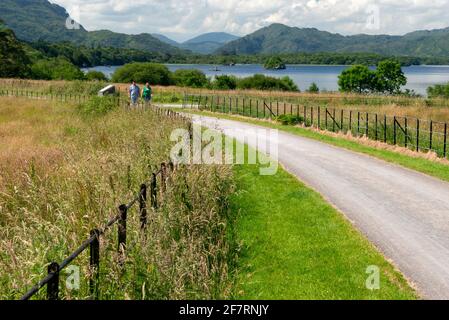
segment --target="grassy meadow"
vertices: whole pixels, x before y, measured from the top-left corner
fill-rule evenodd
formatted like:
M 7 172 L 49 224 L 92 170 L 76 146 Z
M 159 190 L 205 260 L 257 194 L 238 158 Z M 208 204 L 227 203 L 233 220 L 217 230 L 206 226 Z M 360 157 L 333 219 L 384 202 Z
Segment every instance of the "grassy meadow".
M 91 109 L 99 104 L 95 101 L 81 105 L 51 101 L 2 97 L 0 104 L 0 299 L 17 299 L 45 275 L 46 265 L 51 261 L 61 262 L 88 237 L 91 229 L 101 226 L 117 213 L 116 207 L 133 199 L 140 186 L 161 163 L 167 161 L 171 145 L 168 138 L 173 129 L 187 126 L 183 120 L 170 119 L 150 111 L 127 111 L 114 105 L 98 109 Z M 227 207 L 227 197 L 233 188 L 230 169 L 226 167 L 198 167 L 177 168 L 170 181 L 158 212 L 149 212 L 148 228 L 144 236 L 140 232 L 138 207 L 128 212 L 128 245 L 124 272 L 118 265 L 116 226 L 101 239 L 100 259 L 100 299 L 208 299 L 229 297 L 231 291 L 229 267 L 232 245 L 227 240 L 230 217 Z M 70 290 L 65 287 L 66 273 L 62 272 L 61 297 L 65 299 L 88 299 L 89 255 L 87 250 L 71 264 L 80 267 L 80 290 Z M 35 298 L 46 298 L 44 288 Z

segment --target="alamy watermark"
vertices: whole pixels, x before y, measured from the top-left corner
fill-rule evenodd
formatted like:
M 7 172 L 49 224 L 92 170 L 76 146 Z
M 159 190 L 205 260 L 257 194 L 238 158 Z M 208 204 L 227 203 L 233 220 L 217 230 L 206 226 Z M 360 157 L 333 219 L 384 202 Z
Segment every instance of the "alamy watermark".
M 371 5 L 368 5 L 365 11 L 365 12 L 368 16 L 366 21 L 365 28 L 369 30 L 380 30 L 381 26 L 380 6 L 373 4 L 369 4 Z
M 201 124 L 195 123 L 190 131 L 186 129 L 177 129 L 172 132 L 171 137 L 171 141 L 176 143 L 171 150 L 170 155 L 174 164 L 203 164 L 207 165 L 234 164 L 241 164 L 260 165 L 260 175 L 276 175 L 278 168 L 278 131 L 273 129 L 226 129 L 222 132 L 214 129 L 203 129 Z M 246 143 L 250 148 L 245 148 Z
M 367 267 L 366 272 L 369 276 L 366 280 L 366 288 L 369 290 L 379 290 L 380 288 L 380 269 L 378 266 L 372 265 Z
M 68 16 L 65 22 L 65 27 L 70 30 L 79 30 L 81 27 L 81 10 L 79 5 L 73 5 L 70 10 L 71 14 L 72 15 Z

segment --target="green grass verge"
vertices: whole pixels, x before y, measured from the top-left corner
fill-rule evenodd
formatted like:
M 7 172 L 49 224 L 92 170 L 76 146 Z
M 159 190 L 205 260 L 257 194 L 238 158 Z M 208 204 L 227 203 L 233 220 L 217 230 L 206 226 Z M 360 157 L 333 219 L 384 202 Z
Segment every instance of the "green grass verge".
M 234 233 L 241 245 L 241 250 L 237 264 L 235 292 L 234 297 L 238 299 L 403 299 L 414 299 L 418 297 L 404 279 L 385 259 L 344 217 L 318 194 L 301 183 L 293 176 L 281 169 L 273 176 L 260 176 L 258 166 L 252 165 L 234 166 L 235 177 L 239 192 L 234 195 L 231 202 L 232 209 L 240 211 L 235 227 Z M 366 288 L 367 268 L 374 265 L 380 268 L 380 290 L 370 290 Z
M 180 111 L 204 115 L 212 116 L 220 118 L 240 121 L 266 127 L 278 129 L 282 131 L 316 140 L 336 146 L 375 157 L 386 161 L 392 163 L 427 174 L 449 182 L 449 166 L 445 164 L 417 157 L 413 157 L 396 152 L 373 147 L 361 144 L 356 141 L 330 136 L 305 128 L 291 126 L 287 126 L 271 122 L 262 121 L 255 119 L 209 112 L 205 111 L 195 111 L 184 109 L 180 109 Z

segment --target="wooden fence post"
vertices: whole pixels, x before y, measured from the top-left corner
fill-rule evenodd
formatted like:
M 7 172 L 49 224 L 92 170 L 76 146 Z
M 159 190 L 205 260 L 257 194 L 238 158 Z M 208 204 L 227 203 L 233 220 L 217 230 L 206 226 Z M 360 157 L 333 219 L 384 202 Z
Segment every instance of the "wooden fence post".
M 100 246 L 99 242 L 100 232 L 97 228 L 93 230 L 91 230 L 90 235 L 91 237 L 95 237 L 93 241 L 91 242 L 90 247 L 90 269 L 91 273 L 89 281 L 89 286 L 91 297 L 96 300 L 100 299 L 99 298 L 99 274 L 100 252 Z
M 58 263 L 57 262 L 53 262 L 48 266 L 47 270 L 48 274 L 53 274 L 53 276 L 49 282 L 47 284 L 47 299 L 50 300 L 58 300 L 59 296 L 59 277 L 60 267 Z

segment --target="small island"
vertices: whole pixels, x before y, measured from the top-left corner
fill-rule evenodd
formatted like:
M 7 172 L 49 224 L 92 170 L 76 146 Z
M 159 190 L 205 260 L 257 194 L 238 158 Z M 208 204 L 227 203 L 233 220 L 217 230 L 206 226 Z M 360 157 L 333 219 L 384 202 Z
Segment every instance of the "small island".
M 272 70 L 282 70 L 286 69 L 286 65 L 285 64 L 280 57 L 271 57 L 265 62 L 264 67 L 265 69 Z

